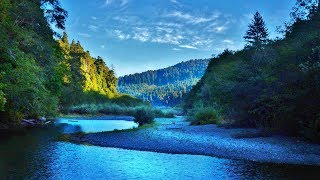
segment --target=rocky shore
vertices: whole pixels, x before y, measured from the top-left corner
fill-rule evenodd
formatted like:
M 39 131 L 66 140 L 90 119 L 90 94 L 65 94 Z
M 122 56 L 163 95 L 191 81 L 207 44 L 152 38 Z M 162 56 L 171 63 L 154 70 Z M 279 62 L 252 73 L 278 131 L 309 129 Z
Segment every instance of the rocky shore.
M 259 135 L 259 130 L 253 129 L 227 129 L 218 127 L 215 125 L 191 126 L 181 117 L 172 119 L 160 118 L 156 119 L 156 125 L 146 128 L 141 128 L 134 130 L 119 131 L 78 135 L 72 135 L 70 140 L 77 143 L 85 143 L 105 147 L 111 147 L 135 150 L 148 151 L 163 153 L 204 155 L 225 158 L 264 162 L 309 165 L 320 165 L 320 145 L 308 143 L 298 138 L 271 135 L 269 136 Z M 251 135 L 246 137 L 247 133 Z

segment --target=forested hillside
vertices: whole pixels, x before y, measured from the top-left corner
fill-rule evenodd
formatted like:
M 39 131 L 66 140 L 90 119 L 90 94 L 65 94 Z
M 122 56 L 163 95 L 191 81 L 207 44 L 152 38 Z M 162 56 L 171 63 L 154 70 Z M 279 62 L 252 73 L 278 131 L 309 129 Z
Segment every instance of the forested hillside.
M 219 117 L 224 121 L 229 121 L 239 125 L 255 127 L 262 127 L 295 135 L 299 134 L 310 139 L 320 141 L 320 41 L 320 14 L 318 1 L 310 1 L 298 0 L 295 8 L 292 14 L 293 19 L 292 22 L 286 23 L 283 30 L 284 38 L 275 40 L 268 39 L 268 31 L 260 14 L 257 12 L 245 36 L 247 43 L 246 48 L 240 51 L 235 51 L 226 50 L 221 54 L 211 60 L 203 77 L 200 81 L 191 91 L 184 102 L 184 109 L 197 117 L 202 117 L 198 112 L 211 114 L 214 117 Z
M 116 86 L 118 81 L 114 74 L 114 71 L 110 69 L 106 66 L 105 61 L 100 57 L 95 58 L 91 57 L 89 51 L 85 51 L 78 40 L 78 42 L 73 41 L 69 44 L 67 35 L 68 34 L 64 33 L 62 38 L 58 41 L 64 55 L 64 59 L 60 63 L 67 69 L 63 75 L 63 79 L 65 87 L 65 92 L 63 92 L 68 98 L 65 102 L 62 98 L 62 104 L 69 105 L 84 103 L 92 98 L 96 99 L 87 94 L 99 94 L 111 98 L 115 97 L 117 94 Z
M 83 49 L 79 42 L 69 44 L 65 33 L 62 39 L 57 41 L 53 37 L 59 38 L 59 35 L 51 29 L 51 25 L 63 31 L 67 13 L 60 5 L 58 0 L 1 0 L 0 7 L 0 117 L 0 124 L 15 125 L 19 124 L 22 118 L 35 118 L 53 115 L 60 110 L 72 105 L 90 101 L 98 100 L 102 101 L 117 95 L 116 89 L 117 79 L 114 75 L 114 72 L 108 68 L 100 57 L 96 58 L 92 58 L 89 53 Z
M 128 75 L 119 78 L 119 86 L 118 88 L 119 92 L 131 95 L 140 99 L 151 102 L 155 105 L 173 106 L 180 103 L 185 93 L 189 91 L 193 85 L 195 85 L 202 76 L 203 75 L 209 61 L 208 59 L 200 59 L 198 60 L 192 60 L 180 63 L 170 67 L 163 69 L 150 71 Z

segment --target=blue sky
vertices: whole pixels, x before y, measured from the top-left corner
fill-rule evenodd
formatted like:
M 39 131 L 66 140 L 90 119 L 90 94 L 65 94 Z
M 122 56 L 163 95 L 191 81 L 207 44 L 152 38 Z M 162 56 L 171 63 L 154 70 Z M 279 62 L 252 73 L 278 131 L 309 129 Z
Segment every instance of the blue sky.
M 242 48 L 244 44 L 243 37 L 253 13 L 258 10 L 262 15 L 266 22 L 272 37 L 280 36 L 275 31 L 277 26 L 283 25 L 284 22 L 290 20 L 289 14 L 294 4 L 295 0 L 89 0 L 61 0 L 62 5 L 69 13 L 69 17 L 67 21 L 66 28 L 70 40 L 72 39 L 79 40 L 85 49 L 89 50 L 93 56 L 99 56 L 103 57 L 108 65 L 113 64 L 118 76 L 154 69 L 163 68 L 186 60 L 211 57 L 212 54 L 217 54 L 227 48 L 235 50 Z

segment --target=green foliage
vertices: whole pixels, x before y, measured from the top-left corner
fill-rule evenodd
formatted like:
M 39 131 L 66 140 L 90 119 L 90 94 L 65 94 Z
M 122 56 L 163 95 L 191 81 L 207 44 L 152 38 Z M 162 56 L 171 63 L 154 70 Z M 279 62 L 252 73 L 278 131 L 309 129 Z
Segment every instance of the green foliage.
M 69 44 L 67 35 L 65 32 L 63 36 L 59 41 L 59 44 L 62 50 L 65 60 L 61 63 L 60 67 L 60 72 L 63 71 L 64 90 L 62 93 L 62 97 L 69 96 L 67 101 L 62 100 L 61 103 L 63 107 L 68 107 L 72 105 L 87 103 L 90 103 L 90 99 L 92 99 L 91 103 L 97 102 L 100 98 L 102 102 L 103 101 L 118 96 L 116 88 L 117 84 L 117 79 L 115 76 L 114 71 L 109 69 L 106 65 L 104 61 L 101 57 L 95 58 L 91 57 L 90 53 L 84 50 L 79 41 L 76 44 L 73 40 L 71 44 Z
M 154 105 L 167 106 L 172 106 L 180 104 L 183 98 L 184 94 L 190 91 L 193 85 L 195 85 L 203 75 L 209 61 L 208 59 L 199 60 L 192 60 L 185 62 L 180 63 L 176 65 L 163 69 L 153 71 L 149 71 L 125 76 L 119 78 L 119 84 L 118 91 L 122 93 L 128 94 L 143 100 L 150 102 Z
M 22 118 L 37 118 L 43 116 L 53 116 L 58 110 L 65 111 L 72 105 L 84 103 L 102 103 L 111 102 L 110 98 L 119 97 L 116 89 L 117 83 L 117 79 L 114 74 L 114 71 L 109 69 L 102 58 L 95 58 L 91 57 L 89 52 L 84 50 L 79 42 L 69 44 L 67 35 L 65 32 L 62 39 L 57 41 L 53 39 L 53 36 L 59 37 L 49 26 L 54 25 L 59 29 L 64 29 L 67 13 L 60 5 L 59 0 L 40 0 L 36 1 L 22 0 L 16 1 L 2 0 L 0 4 L 0 76 L 0 123 L 4 123 L 12 126 L 19 125 Z M 139 104 L 133 100 L 126 100 L 128 102 Z
M 5 106 L 6 102 L 5 94 L 1 91 L 0 92 L 0 111 L 3 111 Z
M 235 120 L 236 125 L 255 127 L 260 127 L 295 135 L 299 134 L 310 139 L 320 141 L 320 134 L 319 121 L 320 103 L 320 50 L 319 46 L 320 42 L 320 35 L 318 27 L 320 26 L 320 16 L 317 10 L 317 13 L 313 13 L 311 17 L 304 20 L 296 20 L 286 31 L 285 37 L 268 43 L 259 48 L 253 47 L 235 52 L 225 52 L 211 60 L 203 77 L 192 89 L 186 97 L 183 105 L 186 112 L 194 111 L 199 108 L 214 107 L 220 115 L 227 119 Z
M 213 108 L 207 107 L 209 108 L 199 108 L 195 110 L 194 111 L 192 114 L 189 114 L 188 118 L 191 122 L 192 125 L 202 125 L 211 124 L 215 124 L 219 123 L 219 122 L 221 118 L 218 114 L 216 110 Z
M 141 126 L 147 124 L 151 124 L 153 121 L 155 117 L 155 114 L 153 110 L 149 108 L 142 107 L 137 109 L 134 115 L 134 121 L 140 125 L 138 126 Z
M 62 87 L 59 75 L 56 73 L 56 69 L 59 65 L 61 57 L 59 51 L 59 47 L 56 41 L 52 38 L 54 34 L 50 28 L 49 24 L 44 16 L 45 10 L 41 8 L 40 1 L 31 1 L 23 0 L 15 1 L 3 0 L 0 4 L 0 37 L 1 41 L 0 46 L 0 111 L 1 123 L 12 125 L 18 125 L 22 118 L 36 118 L 42 116 L 49 116 L 55 114 L 58 106 L 58 95 Z M 60 18 L 60 23 L 64 23 L 64 16 L 54 18 Z M 52 10 L 58 10 L 56 5 Z M 59 12 L 64 10 L 60 7 Z
M 25 115 L 25 117 L 31 117 L 35 118 L 38 116 L 52 115 L 55 111 L 54 107 L 57 107 L 57 98 L 53 97 L 50 97 L 50 92 L 46 88 L 44 84 L 44 80 L 40 78 L 42 73 L 40 67 L 36 65 L 35 61 L 32 59 L 24 59 L 22 56 L 17 63 L 15 68 L 7 72 L 4 76 L 4 81 L 6 85 L 4 89 L 4 92 L 9 103 L 7 108 L 14 111 L 19 112 Z

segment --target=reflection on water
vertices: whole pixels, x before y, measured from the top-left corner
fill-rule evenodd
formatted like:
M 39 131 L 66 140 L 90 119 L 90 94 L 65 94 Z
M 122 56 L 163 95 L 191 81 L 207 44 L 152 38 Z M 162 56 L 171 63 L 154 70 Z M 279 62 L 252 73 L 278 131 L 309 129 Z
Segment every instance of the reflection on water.
M 85 120 L 62 118 L 61 118 L 56 121 L 57 125 L 61 125 L 65 124 L 68 126 L 64 126 L 63 131 L 63 133 L 73 133 L 78 132 L 91 133 L 109 131 L 118 130 L 129 129 L 137 127 L 138 125 L 132 121 L 120 120 L 94 120 L 96 119 Z
M 320 177 L 320 167 L 304 166 L 280 165 L 268 164 L 216 158 L 212 157 L 189 155 L 177 155 L 127 150 L 81 145 L 56 141 L 59 134 L 65 127 L 52 127 L 45 129 L 34 130 L 23 135 L 17 135 L 0 141 L 0 179 L 7 178 L 48 179 L 130 179 L 138 178 L 147 179 L 202 179 L 235 178 L 249 179 L 256 178 L 274 178 L 297 179 L 309 177 Z

